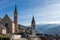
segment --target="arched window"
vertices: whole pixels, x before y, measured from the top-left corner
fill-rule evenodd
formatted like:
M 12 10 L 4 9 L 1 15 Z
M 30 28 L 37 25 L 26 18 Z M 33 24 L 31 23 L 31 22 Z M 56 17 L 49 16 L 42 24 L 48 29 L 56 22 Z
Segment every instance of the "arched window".
M 8 30 L 8 23 L 5 23 L 5 26 Z
M 8 23 L 5 23 L 5 27 L 7 28 L 7 32 L 9 32 L 9 30 Z

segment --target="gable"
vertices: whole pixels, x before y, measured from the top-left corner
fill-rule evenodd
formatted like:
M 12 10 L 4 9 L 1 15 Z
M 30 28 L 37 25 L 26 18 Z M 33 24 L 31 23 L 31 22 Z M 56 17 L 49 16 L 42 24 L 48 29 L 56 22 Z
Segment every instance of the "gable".
M 11 34 L 12 25 L 12 21 L 8 15 L 6 14 L 2 20 L 1 24 L 3 24 L 5 26 L 9 33 L 10 32 Z
M 3 22 L 3 20 L 12 22 L 12 21 L 8 15 L 6 14 L 2 20 Z

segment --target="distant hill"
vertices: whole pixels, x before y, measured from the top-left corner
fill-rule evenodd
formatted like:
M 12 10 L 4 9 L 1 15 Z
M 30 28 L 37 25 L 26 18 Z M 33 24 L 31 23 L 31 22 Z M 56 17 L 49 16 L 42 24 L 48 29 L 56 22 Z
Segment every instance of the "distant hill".
M 36 25 L 36 32 L 44 34 L 48 34 L 53 35 L 59 34 L 60 36 L 60 24 L 43 24 L 41 25 Z M 19 27 L 19 29 L 30 29 L 30 26 L 26 27 L 28 26 L 18 25 Z
M 40 33 L 53 35 L 60 34 L 60 25 L 58 24 L 44 24 L 40 25 L 36 25 L 36 30 Z
M 27 29 L 27 26 L 22 25 L 18 24 L 19 29 Z

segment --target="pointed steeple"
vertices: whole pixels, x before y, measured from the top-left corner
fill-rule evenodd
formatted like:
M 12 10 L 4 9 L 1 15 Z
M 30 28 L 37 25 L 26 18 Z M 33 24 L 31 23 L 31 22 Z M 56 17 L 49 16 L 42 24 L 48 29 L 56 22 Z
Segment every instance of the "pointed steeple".
M 30 23 L 35 25 L 35 20 L 33 15 L 32 19 L 32 23 Z
M 17 6 L 15 4 L 15 12 L 17 10 Z
M 14 15 L 14 19 L 15 27 L 15 32 L 18 32 L 18 17 L 17 6 L 15 5 Z
M 33 15 L 31 25 L 31 31 L 32 37 L 36 37 L 35 26 L 35 20 Z
M 35 20 L 33 15 L 31 25 L 32 29 L 35 29 Z
M 15 5 L 14 15 L 15 14 L 17 14 L 17 6 Z

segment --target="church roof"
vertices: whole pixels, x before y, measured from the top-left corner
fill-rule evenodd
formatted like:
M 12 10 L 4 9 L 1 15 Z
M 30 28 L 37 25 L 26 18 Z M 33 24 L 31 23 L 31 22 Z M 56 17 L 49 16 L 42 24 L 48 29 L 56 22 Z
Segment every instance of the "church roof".
M 7 29 L 2 25 L 0 25 L 0 30 L 5 29 Z
M 8 20 L 12 21 L 10 17 L 6 14 L 3 19 L 10 19 Z

